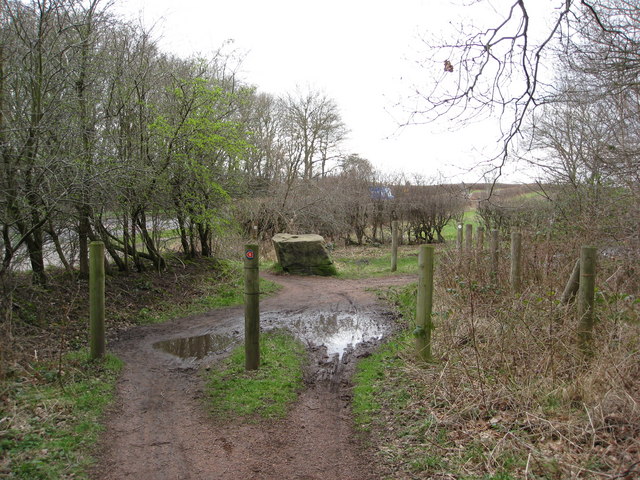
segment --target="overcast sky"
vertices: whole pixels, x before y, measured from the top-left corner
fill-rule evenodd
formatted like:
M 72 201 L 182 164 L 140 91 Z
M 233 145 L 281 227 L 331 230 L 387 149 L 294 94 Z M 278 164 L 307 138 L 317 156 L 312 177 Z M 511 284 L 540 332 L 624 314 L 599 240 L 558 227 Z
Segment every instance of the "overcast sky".
M 429 77 L 417 65 L 423 45 L 419 36 L 442 28 L 479 8 L 454 8 L 448 0 L 327 0 L 315 2 L 300 0 L 245 0 L 241 1 L 189 0 L 118 0 L 117 11 L 128 18 L 141 20 L 147 26 L 154 25 L 162 49 L 185 56 L 197 53 L 206 56 L 231 39 L 226 51 L 235 50 L 244 56 L 239 78 L 265 92 L 280 94 L 308 88 L 323 92 L 337 103 L 350 133 L 344 153 L 356 153 L 368 159 L 383 172 L 415 173 L 429 177 L 442 173 L 452 180 L 479 181 L 480 173 L 460 174 L 477 163 L 481 154 L 493 152 L 497 144 L 497 132 L 488 125 L 476 125 L 465 130 L 449 122 L 400 128 L 411 107 L 410 97 L 415 85 Z M 489 15 L 495 12 L 493 5 L 500 1 L 485 0 L 482 9 Z M 512 176 L 508 179 L 523 180 L 522 176 Z

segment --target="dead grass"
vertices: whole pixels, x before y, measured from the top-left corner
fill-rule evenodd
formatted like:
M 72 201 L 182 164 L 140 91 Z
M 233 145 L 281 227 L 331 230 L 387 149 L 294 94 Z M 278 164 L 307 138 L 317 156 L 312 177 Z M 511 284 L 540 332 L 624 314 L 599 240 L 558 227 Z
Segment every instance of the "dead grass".
M 438 362 L 427 366 L 417 365 L 413 358 L 411 344 L 404 349 L 404 381 L 398 385 L 397 376 L 386 375 L 382 388 L 412 393 L 409 407 L 397 411 L 391 403 L 384 407 L 376 431 L 381 455 L 395 472 L 393 478 L 572 479 L 628 479 L 640 477 L 640 329 L 636 292 L 610 291 L 604 281 L 599 282 L 596 335 L 593 358 L 585 358 L 576 346 L 576 316 L 574 308 L 560 305 L 557 299 L 569 274 L 560 260 L 534 270 L 531 266 L 546 258 L 562 258 L 544 255 L 541 249 L 529 249 L 529 255 L 539 255 L 537 260 L 528 257 L 526 290 L 520 295 L 511 294 L 504 282 L 489 282 L 485 258 L 461 258 L 441 250 L 436 277 L 433 347 Z M 599 278 L 607 278 L 607 272 L 617 267 L 601 259 Z M 414 306 L 404 304 L 406 313 Z M 503 271 L 499 278 L 509 278 Z

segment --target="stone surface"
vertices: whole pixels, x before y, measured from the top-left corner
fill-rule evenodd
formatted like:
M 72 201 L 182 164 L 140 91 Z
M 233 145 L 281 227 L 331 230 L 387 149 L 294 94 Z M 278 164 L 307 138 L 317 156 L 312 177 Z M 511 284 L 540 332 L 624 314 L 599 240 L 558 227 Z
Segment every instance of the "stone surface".
M 337 273 L 334 265 L 325 246 L 325 242 L 322 236 L 314 234 L 306 234 L 296 235 L 281 233 L 274 235 L 272 240 L 274 245 L 278 261 L 284 271 L 292 274 L 309 275 L 324 275 L 322 276 L 334 275 Z

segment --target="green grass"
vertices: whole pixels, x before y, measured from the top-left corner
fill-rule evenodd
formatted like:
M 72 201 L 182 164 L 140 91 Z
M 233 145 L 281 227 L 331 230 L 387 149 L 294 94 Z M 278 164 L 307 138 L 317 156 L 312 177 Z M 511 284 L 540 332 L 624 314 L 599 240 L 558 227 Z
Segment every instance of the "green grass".
M 389 384 L 390 375 L 396 375 L 401 376 L 401 369 L 398 367 L 404 363 L 398 353 L 406 350 L 409 339 L 407 335 L 393 338 L 372 355 L 363 359 L 358 362 L 353 380 L 354 384 L 352 409 L 358 429 L 369 430 L 372 424 L 377 418 L 383 407 L 387 409 L 400 410 L 405 409 L 408 398 L 407 392 L 400 389 L 395 389 Z
M 451 220 L 443 229 L 442 234 L 445 239 L 447 243 L 455 243 L 457 238 L 457 223 L 455 220 Z M 474 233 L 480 224 L 480 220 L 476 214 L 475 209 L 471 209 L 464 212 L 463 220 L 462 224 L 473 224 Z
M 59 376 L 58 365 L 39 363 L 35 365 L 34 381 L 6 385 L 11 391 L 10 401 L 4 402 L 1 412 L 0 449 L 2 456 L 0 467 L 0 477 L 35 480 L 33 479 L 87 478 L 86 468 L 93 463 L 91 451 L 103 427 L 99 422 L 104 409 L 113 398 L 114 386 L 123 362 L 110 354 L 102 361 L 90 363 L 86 352 L 74 352 L 63 357 Z
M 229 262 L 225 265 L 227 270 L 224 275 L 224 281 L 216 280 L 205 286 L 205 292 L 182 304 L 168 303 L 163 303 L 155 306 L 153 310 L 144 308 L 140 310 L 138 319 L 141 324 L 160 323 L 176 318 L 203 313 L 218 308 L 241 305 L 244 301 L 244 283 L 242 262 Z M 260 291 L 262 295 L 270 295 L 280 290 L 281 286 L 272 281 L 260 278 Z
M 417 262 L 418 246 L 414 247 L 403 247 L 399 250 L 398 255 L 397 268 L 396 272 L 391 272 L 391 257 L 390 248 L 370 248 L 366 250 L 364 255 L 360 255 L 351 257 L 335 255 L 334 262 L 338 271 L 338 278 L 354 279 L 381 276 L 395 274 L 410 274 L 417 273 Z
M 296 399 L 303 386 L 303 367 L 307 357 L 304 345 L 288 334 L 281 331 L 273 331 L 262 335 L 260 341 L 261 365 L 257 371 L 244 371 L 245 357 L 243 345 L 237 347 L 227 359 L 215 366 L 207 374 L 207 392 L 211 414 L 224 417 L 230 416 L 253 418 L 280 418 L 287 414 L 288 408 Z
M 547 197 L 541 192 L 535 191 L 530 192 L 524 193 L 516 197 L 518 199 L 531 199 L 542 200 L 546 200 Z

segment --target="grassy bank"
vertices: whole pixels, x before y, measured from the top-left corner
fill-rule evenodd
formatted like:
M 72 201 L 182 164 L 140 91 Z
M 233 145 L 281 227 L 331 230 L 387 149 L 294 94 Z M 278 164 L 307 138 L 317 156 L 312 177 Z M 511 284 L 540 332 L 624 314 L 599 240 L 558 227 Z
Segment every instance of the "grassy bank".
M 104 409 L 113 398 L 115 381 L 122 365 L 116 357 L 108 356 L 104 361 L 89 362 L 87 352 L 75 352 L 64 355 L 57 361 L 36 362 L 32 364 L 32 377 L 3 383 L 0 440 L 2 459 L 0 465 L 0 477 L 30 480 L 38 479 L 87 478 L 85 469 L 93 463 L 91 455 L 93 446 L 102 430 L 100 419 Z

